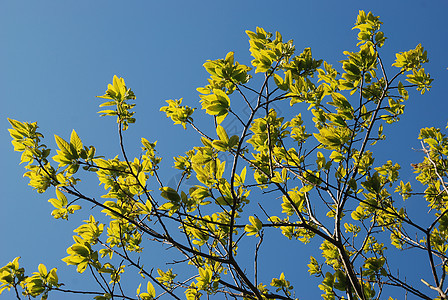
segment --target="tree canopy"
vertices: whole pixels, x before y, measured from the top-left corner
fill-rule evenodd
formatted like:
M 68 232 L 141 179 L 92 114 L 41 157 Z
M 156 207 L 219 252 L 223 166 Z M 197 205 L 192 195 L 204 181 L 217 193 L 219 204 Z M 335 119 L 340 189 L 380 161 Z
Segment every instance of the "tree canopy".
M 19 265 L 19 256 L 0 269 L 0 293 L 13 292 L 18 299 L 41 296 L 45 300 L 50 293 L 67 292 L 84 294 L 98 299 L 155 299 L 160 297 L 196 299 L 210 297 L 236 299 L 298 299 L 302 293 L 290 283 L 295 274 L 259 274 L 260 250 L 269 240 L 264 236 L 279 233 L 287 239 L 315 249 L 313 257 L 296 257 L 307 261 L 309 275 L 319 278 L 323 299 L 381 299 L 405 293 L 424 299 L 448 299 L 446 281 L 448 242 L 447 189 L 448 139 L 440 128 L 423 128 L 420 133 L 422 160 L 413 165 L 420 187 L 400 180 L 398 162 L 375 163 L 375 145 L 385 141 L 384 128 L 399 121 L 412 88 L 423 94 L 431 88 L 432 79 L 423 66 L 429 60 L 422 45 L 397 54 L 392 66 L 383 65 L 381 49 L 386 42 L 379 17 L 360 10 L 353 29 L 357 30 L 357 51 L 344 51 L 346 58 L 340 62 L 340 71 L 325 61 L 314 58 L 310 48 L 296 50 L 292 40 L 285 41 L 279 32 L 273 34 L 261 28 L 248 32 L 252 66 L 237 63 L 233 51 L 221 59 L 207 61 L 204 66 L 210 76 L 205 86 L 198 88 L 202 112 L 184 104 L 182 99 L 168 100 L 160 110 L 178 126 L 197 132 L 197 146 L 173 159 L 174 168 L 182 172 L 182 177 L 171 187 L 158 173 L 162 157 L 157 151 L 157 142 L 141 137 L 141 153 L 135 157 L 130 156 L 124 139 L 126 131 L 135 121 L 136 96 L 121 77 L 114 76 L 101 100 L 99 115 L 116 118 L 120 154 L 110 159 L 97 152 L 95 146 L 86 146 L 75 130 L 66 138 L 55 135 L 57 149 L 47 148 L 36 124 L 9 119 L 14 150 L 20 152 L 30 184 L 38 193 L 54 191 L 54 196 L 48 200 L 54 208 L 51 214 L 55 219 L 66 220 L 92 206 L 87 219 L 74 230 L 73 243 L 62 260 L 98 284 L 98 291 L 76 291 L 62 284 L 55 268 L 48 270 L 42 263 L 32 275 Z M 410 249 L 417 251 L 432 272 L 418 278 L 428 287 L 424 290 L 415 288 L 394 262 L 395 255 L 406 255 Z M 145 264 L 145 249 L 156 245 L 178 252 L 165 257 L 164 268 Z M 405 200 L 410 198 L 426 201 L 430 210 L 418 216 L 408 214 Z M 131 281 L 136 292 L 128 294 L 121 281 L 130 273 L 141 275 L 139 282 Z M 80 180 L 92 180 L 90 174 L 95 174 L 102 187 L 95 191 L 83 190 Z M 201 128 L 194 119 L 208 117 L 209 127 Z M 230 134 L 229 124 L 238 129 Z

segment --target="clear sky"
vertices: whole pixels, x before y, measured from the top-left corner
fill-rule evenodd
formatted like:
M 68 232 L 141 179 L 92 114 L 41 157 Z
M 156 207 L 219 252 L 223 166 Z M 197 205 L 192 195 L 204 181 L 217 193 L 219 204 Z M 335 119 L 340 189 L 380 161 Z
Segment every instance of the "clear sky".
M 408 50 L 421 43 L 428 52 L 430 62 L 425 69 L 434 77 L 433 90 L 423 96 L 412 94 L 401 122 L 386 131 L 388 138 L 379 148 L 381 159 L 402 163 L 404 167 L 402 178 L 405 182 L 413 177 L 408 165 L 421 159 L 421 154 L 413 150 L 419 148 L 417 137 L 420 128 L 428 126 L 445 127 L 448 119 L 446 89 L 448 82 L 448 28 L 446 20 L 448 2 L 444 0 L 368 1 L 119 1 L 112 0 L 104 1 L 15 1 L 5 0 L 0 2 L 0 88 L 1 92 L 0 127 L 0 152 L 1 156 L 0 187 L 0 230 L 2 239 L 0 247 L 0 266 L 21 255 L 21 262 L 29 272 L 36 271 L 38 263 L 43 263 L 49 268 L 58 267 L 60 280 L 69 286 L 81 289 L 86 285 L 75 272 L 75 267 L 68 267 L 60 259 L 66 256 L 66 248 L 72 244 L 72 230 L 77 227 L 89 212 L 89 206 L 84 207 L 86 212 L 66 222 L 51 218 L 52 205 L 46 201 L 55 196 L 52 190 L 40 196 L 27 186 L 28 180 L 22 177 L 24 167 L 18 165 L 20 154 L 14 153 L 9 138 L 7 117 L 23 121 L 37 121 L 49 147 L 54 147 L 53 133 L 69 139 L 71 130 L 75 129 L 86 145 L 95 145 L 100 154 L 111 157 L 119 153 L 114 119 L 99 118 L 97 112 L 100 101 L 94 97 L 103 93 L 115 74 L 125 79 L 127 85 L 133 89 L 137 97 L 136 115 L 137 121 L 127 133 L 126 140 L 130 153 L 139 153 L 141 136 L 158 143 L 158 151 L 164 157 L 166 166 L 172 165 L 172 157 L 182 154 L 192 146 L 191 130 L 183 131 L 180 126 L 176 126 L 159 111 L 165 100 L 183 98 L 187 105 L 200 108 L 196 88 L 205 85 L 208 75 L 201 65 L 208 59 L 224 58 L 227 52 L 235 51 L 235 59 L 248 65 L 250 60 L 248 39 L 244 30 L 254 30 L 258 26 L 272 32 L 280 31 L 285 40 L 293 39 L 298 51 L 311 46 L 314 57 L 325 60 L 339 68 L 337 62 L 344 59 L 343 50 L 355 50 L 357 31 L 351 31 L 359 10 L 371 11 L 383 21 L 383 30 L 388 39 L 382 53 L 385 63 L 390 66 L 395 58 L 394 53 Z M 285 268 L 298 291 L 312 297 L 321 294 L 317 287 L 311 288 L 308 283 L 312 278 L 305 274 L 295 275 L 294 270 L 306 266 L 291 264 L 298 258 L 310 255 L 298 246 L 295 255 L 286 254 L 275 265 L 266 260 L 266 268 Z M 168 166 L 161 174 L 167 183 L 179 173 Z M 272 247 L 265 250 L 265 260 L 271 252 L 283 255 L 283 250 Z M 150 252 L 156 259 L 165 253 L 155 250 Z M 96 184 L 91 185 L 92 193 L 97 193 Z M 56 294 L 49 299 L 61 299 Z M 64 299 L 82 299 L 78 296 Z

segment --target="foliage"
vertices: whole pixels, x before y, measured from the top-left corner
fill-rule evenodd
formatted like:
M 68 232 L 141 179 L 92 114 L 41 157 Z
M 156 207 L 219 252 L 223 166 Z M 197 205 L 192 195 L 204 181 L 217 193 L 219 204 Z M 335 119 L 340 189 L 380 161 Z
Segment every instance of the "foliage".
M 271 274 L 272 282 L 259 282 L 258 256 L 265 232 L 279 232 L 287 238 L 305 244 L 315 239 L 321 245 L 308 264 L 310 275 L 320 278 L 323 299 L 381 299 L 390 295 L 395 288 L 424 299 L 447 299 L 447 286 L 444 280 L 447 271 L 448 231 L 447 199 L 448 137 L 438 128 L 423 128 L 420 133 L 424 160 L 414 166 L 418 181 L 426 188 L 423 193 L 414 192 L 410 184 L 399 180 L 400 164 L 389 161 L 383 165 L 375 165 L 374 144 L 385 139 L 383 128 L 399 121 L 409 97 L 408 89 L 415 88 L 423 94 L 430 89 L 432 80 L 422 67 L 428 60 L 423 46 L 396 54 L 392 72 L 383 64 L 380 51 L 386 40 L 378 16 L 360 11 L 354 29 L 359 30 L 356 52 L 345 51 L 341 74 L 327 62 L 313 58 L 310 47 L 297 54 L 292 40 L 284 42 L 280 33 L 272 34 L 261 28 L 247 32 L 252 58 L 251 67 L 236 62 L 232 51 L 225 58 L 206 62 L 203 66 L 211 76 L 206 86 L 198 88 L 201 106 L 214 125 L 211 132 L 199 128 L 193 118 L 196 109 L 182 105 L 182 99 L 169 101 L 161 110 L 176 124 L 193 128 L 200 138 L 200 144 L 174 159 L 174 167 L 183 173 L 178 186 L 165 186 L 158 174 L 161 160 L 156 151 L 156 143 L 142 138 L 142 154 L 130 160 L 124 147 L 123 132 L 135 121 L 133 114 L 135 95 L 117 75 L 101 98 L 108 100 L 100 105 L 113 108 L 98 113 L 117 118 L 121 155 L 109 159 L 97 155 L 94 146 L 85 146 L 74 130 L 67 141 L 56 135 L 57 154 L 49 160 L 50 150 L 43 142 L 37 124 L 10 120 L 14 150 L 19 151 L 32 187 L 42 194 L 53 187 L 57 196 L 48 201 L 54 206 L 53 217 L 68 220 L 70 215 L 80 210 L 83 202 L 101 209 L 103 215 L 91 216 L 75 230 L 74 241 L 63 261 L 76 267 L 78 273 L 89 272 L 98 283 L 100 292 L 84 292 L 98 299 L 154 299 L 164 295 L 177 299 L 183 294 L 189 299 L 222 294 L 232 298 L 255 299 L 295 299 L 300 292 L 289 283 L 294 274 Z M 49 273 L 43 265 L 30 277 L 15 259 L 0 270 L 1 291 L 13 289 L 20 300 L 19 289 L 23 289 L 23 295 L 46 299 L 49 292 L 70 290 L 63 288 L 53 268 Z M 419 250 L 432 270 L 432 277 L 420 278 L 429 288 L 419 291 L 400 274 L 390 268 L 389 244 L 403 251 L 411 248 Z M 144 262 L 144 240 L 177 249 L 186 259 L 175 262 L 174 269 L 157 270 L 158 278 Z M 431 210 L 424 218 L 431 220 L 428 226 L 419 224 L 407 213 L 403 199 L 423 196 Z M 104 189 L 101 202 L 95 195 L 87 195 L 77 185 L 84 172 L 95 173 Z M 136 296 L 126 295 L 121 288 L 121 277 L 132 270 L 145 278 L 146 292 L 138 285 Z M 239 258 L 238 253 L 248 245 L 256 245 L 252 262 Z M 278 107 L 284 104 L 308 109 L 297 115 L 282 113 Z M 230 136 L 225 127 L 231 121 L 238 122 L 239 134 Z M 184 272 L 174 273 L 179 264 L 190 266 L 195 275 L 191 278 Z M 253 76 L 261 76 L 261 84 L 257 89 L 251 86 Z M 191 187 L 184 181 L 192 176 L 200 183 Z M 242 106 L 249 110 L 248 116 L 238 112 Z M 254 275 L 244 271 L 253 265 Z M 110 223 L 99 222 L 106 217 Z

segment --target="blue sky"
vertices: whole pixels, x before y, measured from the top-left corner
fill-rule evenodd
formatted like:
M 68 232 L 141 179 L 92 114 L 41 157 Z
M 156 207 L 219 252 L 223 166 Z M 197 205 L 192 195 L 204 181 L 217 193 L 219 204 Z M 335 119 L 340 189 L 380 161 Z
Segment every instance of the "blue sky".
M 0 150 L 2 165 L 0 176 L 1 199 L 0 224 L 2 239 L 0 250 L 0 266 L 18 256 L 29 272 L 35 271 L 40 262 L 50 267 L 58 267 L 61 281 L 83 288 L 83 283 L 73 267 L 68 267 L 60 260 L 71 243 L 72 230 L 77 227 L 89 212 L 87 205 L 85 215 L 75 216 L 68 222 L 53 219 L 50 215 L 52 207 L 46 200 L 55 196 L 52 190 L 40 196 L 27 185 L 27 178 L 22 178 L 24 167 L 18 165 L 20 155 L 13 152 L 9 137 L 7 117 L 23 121 L 37 121 L 49 147 L 54 147 L 53 133 L 69 139 L 71 130 L 75 129 L 85 144 L 96 146 L 99 153 L 111 157 L 118 153 L 115 120 L 97 117 L 100 100 L 94 97 L 103 93 L 115 74 L 125 79 L 127 85 L 133 89 L 137 97 L 136 115 L 137 123 L 127 132 L 126 139 L 130 153 L 139 153 L 140 136 L 158 142 L 158 151 L 164 158 L 167 168 L 161 173 L 167 182 L 177 174 L 170 166 L 172 157 L 182 154 L 193 146 L 192 131 L 176 126 L 159 111 L 165 100 L 183 98 L 185 103 L 194 107 L 200 107 L 196 88 L 205 85 L 208 75 L 201 65 L 208 59 L 224 58 L 228 51 L 235 51 L 235 59 L 248 65 L 250 61 L 248 39 L 244 30 L 254 30 L 258 26 L 272 32 L 279 31 L 286 40 L 293 39 L 298 51 L 311 46 L 314 56 L 335 65 L 344 58 L 343 50 L 355 50 L 357 32 L 351 30 L 359 10 L 371 11 L 383 21 L 383 30 L 388 39 L 383 50 L 383 60 L 390 66 L 395 58 L 394 53 L 408 50 L 421 43 L 428 52 L 430 62 L 425 69 L 434 77 L 433 89 L 423 96 L 412 94 L 401 122 L 386 130 L 387 140 L 379 146 L 380 160 L 391 160 L 404 164 L 403 181 L 412 179 L 409 164 L 421 160 L 421 154 L 413 150 L 419 147 L 417 137 L 420 128 L 428 126 L 445 127 L 447 120 L 446 88 L 448 76 L 447 35 L 446 15 L 448 5 L 445 1 L 258 1 L 85 1 L 1 1 L 0 6 L 0 86 L 2 93 L 0 116 Z M 286 259 L 272 265 L 267 260 L 266 269 L 288 267 L 295 258 L 284 253 Z M 305 274 L 301 274 L 292 280 L 299 286 L 308 287 L 301 279 L 312 280 Z M 265 255 L 284 252 L 273 246 L 266 249 Z M 310 256 L 303 247 L 298 247 L 297 257 Z M 155 264 L 164 252 L 151 251 Z M 321 294 L 317 287 L 305 292 L 309 296 Z M 85 184 L 97 194 L 96 184 Z M 49 299 L 58 299 L 57 294 Z

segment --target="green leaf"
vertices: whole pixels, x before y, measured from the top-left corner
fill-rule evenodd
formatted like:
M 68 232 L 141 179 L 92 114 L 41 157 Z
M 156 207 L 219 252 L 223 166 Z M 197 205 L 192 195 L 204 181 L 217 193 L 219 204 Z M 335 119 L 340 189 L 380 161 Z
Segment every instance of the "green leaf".
M 262 224 L 260 220 L 259 219 L 252 216 L 250 216 L 249 219 L 251 225 L 245 225 L 245 231 L 246 231 L 248 236 L 255 235 L 258 237 L 259 235 L 260 230 L 262 229 Z
M 238 145 L 239 141 L 239 137 L 237 135 L 233 135 L 229 140 L 228 145 L 229 148 L 232 148 Z
M 234 52 L 228 52 L 228 53 L 225 58 L 225 60 L 228 64 L 233 65 L 234 63 Z
M 64 208 L 66 206 L 68 202 L 66 196 L 58 189 L 56 189 L 56 193 L 58 200 L 60 200 L 61 203 Z
M 147 291 L 149 295 L 151 298 L 155 298 L 156 294 L 154 286 L 151 284 L 152 283 L 148 281 L 147 286 Z
M 75 131 L 76 130 L 72 130 L 70 141 L 70 142 L 78 152 L 82 150 L 83 149 L 83 145 L 80 139 Z
M 70 248 L 73 252 L 82 257 L 86 257 L 86 258 L 90 256 L 90 251 L 86 246 L 78 244 L 76 244 L 70 247 Z
M 216 198 L 215 201 L 216 204 L 224 206 L 231 206 L 233 203 L 232 199 L 227 197 L 219 196 L 221 197 Z
M 336 162 L 339 162 L 346 158 L 343 155 L 337 151 L 333 151 L 330 156 L 330 160 L 331 159 Z
M 326 148 L 334 150 L 337 150 L 343 145 L 347 142 L 350 137 L 350 129 L 343 127 L 322 127 L 319 133 L 314 134 L 315 138 Z
M 39 264 L 38 269 L 39 272 L 42 277 L 46 277 L 48 273 L 46 268 L 45 265 L 41 264 Z
M 159 189 L 163 192 L 161 192 L 161 196 L 166 199 L 172 202 L 176 203 L 180 202 L 180 197 L 178 193 L 173 189 L 169 187 L 163 187 Z
M 48 202 L 50 202 L 54 207 L 59 209 L 63 207 L 62 202 L 61 200 L 53 198 L 49 199 Z
M 69 213 L 73 214 L 75 211 L 81 209 L 81 206 L 79 205 L 70 205 L 69 207 L 68 205 L 68 209 L 67 207 Z
M 372 193 L 378 194 L 380 192 L 381 186 L 381 180 L 377 172 L 375 172 L 372 176 L 368 176 L 366 181 L 365 181 L 360 184 L 367 190 Z
M 322 273 L 321 268 L 317 261 L 314 257 L 311 256 L 310 259 L 310 263 L 308 265 L 308 271 L 310 274 L 311 275 L 320 276 L 318 275 Z
M 63 151 L 67 153 L 71 153 L 70 149 L 70 145 L 63 139 L 57 135 L 55 135 L 55 140 L 59 148 Z
M 223 152 L 228 150 L 228 144 L 220 140 L 216 140 L 212 142 L 212 146 L 219 151 L 223 151 Z
M 218 125 L 216 129 L 217 134 L 219 138 L 223 143 L 228 144 L 229 142 L 229 138 L 224 128 L 220 125 Z
M 50 272 L 49 274 L 48 281 L 51 284 L 57 286 L 58 284 L 58 277 L 56 272 L 57 270 L 57 268 L 53 268 Z

